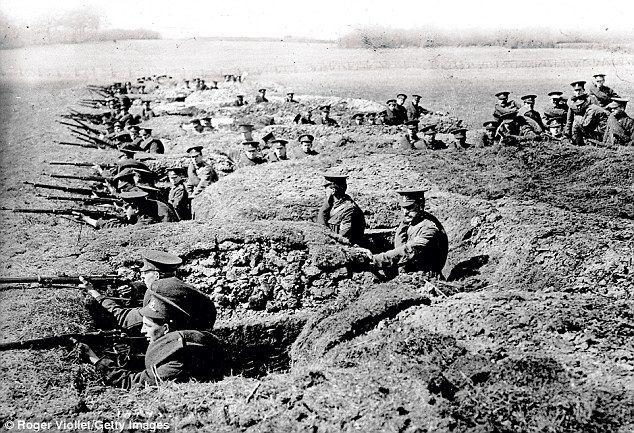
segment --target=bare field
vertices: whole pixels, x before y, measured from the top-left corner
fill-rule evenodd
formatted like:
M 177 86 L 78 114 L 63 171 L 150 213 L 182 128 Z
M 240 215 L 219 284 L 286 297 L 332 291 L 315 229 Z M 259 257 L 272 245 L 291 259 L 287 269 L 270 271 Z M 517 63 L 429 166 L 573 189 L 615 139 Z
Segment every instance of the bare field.
M 221 307 L 218 332 L 242 345 L 245 353 L 265 358 L 283 350 L 282 366 L 261 358 L 256 374 L 237 368 L 220 382 L 179 384 L 129 393 L 102 387 L 92 371 L 67 349 L 0 353 L 0 425 L 9 420 L 168 420 L 173 431 L 327 431 L 628 433 L 634 431 L 634 319 L 632 259 L 634 255 L 634 152 L 533 142 L 524 147 L 405 154 L 389 149 L 397 131 L 350 128 L 330 129 L 317 126 L 319 158 L 244 169 L 213 185 L 198 204 L 209 220 L 93 233 L 57 217 L 1 214 L 0 274 L 29 275 L 40 273 L 105 273 L 131 264 L 142 247 L 158 246 L 180 253 L 186 260 L 186 279 L 214 293 L 206 256 L 217 256 L 223 269 L 229 266 L 216 245 L 225 241 L 266 269 L 261 250 L 272 247 L 282 251 L 275 259 L 293 298 L 277 288 L 267 303 L 274 308 L 253 311 L 233 292 Z M 337 95 L 382 100 L 400 91 L 421 93 L 425 106 L 457 115 L 476 127 L 491 114 L 495 89 L 545 94 L 595 70 L 595 66 L 486 69 L 401 68 L 327 71 L 330 60 L 343 66 L 342 53 L 324 44 L 297 51 L 295 60 L 313 68 L 289 73 L 270 71 L 294 57 L 280 44 L 275 53 L 256 44 L 187 41 L 159 55 L 147 49 L 170 41 L 126 42 L 109 57 L 97 57 L 100 45 L 45 48 L 1 54 L 36 70 L 47 67 L 46 78 L 11 81 L 4 61 L 5 80 L 0 88 L 0 199 L 6 205 L 51 206 L 22 181 L 43 179 L 47 159 L 110 160 L 111 152 L 59 147 L 52 142 L 68 134 L 54 119 L 85 94 L 81 83 L 115 79 L 108 74 L 57 79 L 82 64 L 76 58 L 81 50 L 91 68 L 121 62 L 136 75 L 173 71 L 174 75 L 189 76 L 248 58 L 243 69 L 262 68 L 244 88 L 250 96 L 261 82 L 277 93 L 290 88 L 301 94 Z M 424 279 L 413 273 L 382 283 L 366 273 L 350 273 L 345 264 L 354 252 L 311 222 L 321 194 L 320 173 L 331 167 L 344 167 L 351 173 L 350 192 L 365 210 L 372 225 L 394 226 L 399 219 L 394 188 L 424 184 L 430 188 L 428 208 L 444 222 L 450 239 L 449 282 L 434 282 L 446 297 L 423 292 Z M 91 329 L 95 326 L 76 290 L 8 287 L 0 292 L 0 339 L 7 340 Z M 559 53 L 568 60 L 584 55 L 607 58 L 621 54 L 571 50 L 518 50 L 505 54 L 499 49 L 438 50 L 436 54 L 491 62 L 502 55 L 536 62 Z M 601 66 L 620 93 L 634 94 L 632 66 Z M 232 118 L 263 116 L 289 117 L 282 103 L 231 111 Z M 409 49 L 385 54 L 351 50 L 348 60 L 407 60 L 414 55 Z M 170 151 L 180 150 L 195 139 L 182 130 L 171 134 Z M 235 147 L 233 133 L 218 132 L 206 146 Z M 159 133 L 180 122 L 158 117 Z M 251 299 L 261 287 L 256 282 L 239 295 Z M 260 332 L 268 322 L 278 323 L 281 333 Z M 297 134 L 297 127 L 285 125 L 280 133 Z M 229 46 L 225 59 L 211 52 Z

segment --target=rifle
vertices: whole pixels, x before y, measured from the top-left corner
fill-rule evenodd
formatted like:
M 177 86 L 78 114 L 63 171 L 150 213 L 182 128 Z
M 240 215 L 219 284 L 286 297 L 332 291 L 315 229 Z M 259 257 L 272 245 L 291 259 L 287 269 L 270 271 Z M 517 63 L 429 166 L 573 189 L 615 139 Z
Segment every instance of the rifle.
M 79 175 L 57 174 L 48 174 L 49 177 L 53 178 L 66 179 L 70 179 L 86 181 L 97 182 L 104 182 L 110 179 L 108 179 L 101 176 L 85 176 Z
M 72 130 L 70 131 L 80 136 L 78 138 L 84 137 L 92 141 L 97 144 L 101 144 L 108 147 L 112 148 L 116 148 L 116 145 L 114 145 L 107 141 L 103 140 L 98 137 L 81 132 L 81 131 Z
M 31 349 L 48 349 L 60 346 L 68 346 L 76 344 L 78 342 L 88 344 L 89 346 L 103 343 L 106 341 L 128 341 L 141 337 L 129 337 L 124 332 L 117 330 L 109 330 L 105 331 L 101 330 L 100 331 L 81 333 L 72 333 L 56 335 L 28 340 L 24 340 L 0 343 L 0 351 Z
M 89 126 L 80 120 L 74 119 L 74 121 L 80 125 L 84 129 L 94 134 L 99 134 L 102 132 Z
M 98 145 L 89 143 L 79 143 L 71 142 L 59 141 L 55 141 L 55 143 L 62 145 L 74 146 L 94 149 L 98 149 L 100 148 Z
M 91 196 L 95 193 L 92 189 L 88 188 L 72 187 L 68 187 L 60 185 L 52 185 L 48 184 L 36 183 L 28 181 L 24 181 L 24 184 L 31 185 L 37 188 L 40 188 L 56 190 L 72 193 Z
M 55 285 L 59 285 L 80 284 L 81 282 L 78 275 L 70 276 L 66 275 L 52 276 L 48 276 L 34 275 L 36 276 L 20 277 L 0 277 L 0 284 L 30 284 L 35 283 L 46 286 Z M 98 284 L 104 284 L 108 283 L 115 284 L 124 284 L 129 282 L 128 280 L 118 275 L 106 275 L 89 275 L 83 276 L 87 281 Z
M 98 219 L 99 218 L 118 218 L 117 214 L 103 210 L 95 210 L 80 208 L 54 209 L 30 208 L 7 208 L 1 207 L 0 211 L 10 211 L 14 213 L 36 213 L 43 214 L 66 215 L 74 215 L 78 213 Z
M 79 202 L 87 204 L 96 205 L 120 204 L 122 200 L 112 197 L 86 197 L 64 196 L 55 196 L 49 195 L 37 194 L 37 196 L 44 198 L 48 200 L 71 201 Z
M 48 164 L 51 165 L 67 166 L 84 167 L 92 167 L 96 165 L 100 166 L 108 169 L 117 167 L 115 166 L 117 165 L 103 164 L 87 162 L 62 161 L 49 161 Z

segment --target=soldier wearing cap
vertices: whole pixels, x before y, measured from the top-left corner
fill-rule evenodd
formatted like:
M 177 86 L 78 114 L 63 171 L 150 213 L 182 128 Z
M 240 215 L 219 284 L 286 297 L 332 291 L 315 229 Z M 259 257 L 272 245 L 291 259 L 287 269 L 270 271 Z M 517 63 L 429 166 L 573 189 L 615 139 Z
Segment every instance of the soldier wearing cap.
M 566 122 L 567 112 L 568 111 L 567 100 L 563 96 L 563 92 L 558 91 L 554 91 L 547 94 L 551 100 L 551 106 L 544 110 L 544 117 L 547 122 L 553 119 L 557 119 L 560 123 L 564 124 Z
M 573 144 L 584 146 L 586 139 L 602 141 L 605 125 L 607 121 L 607 112 L 603 109 L 594 103 L 584 89 L 585 81 L 578 81 L 571 84 L 576 94 L 568 102 L 568 110 L 565 131 L 565 135 L 572 140 Z M 591 98 L 596 100 L 596 96 Z
M 298 137 L 299 146 L 292 149 L 291 157 L 294 159 L 300 159 L 311 156 L 318 155 L 317 151 L 313 150 L 314 136 L 310 134 L 303 134 Z
M 237 165 L 238 168 L 260 165 L 266 163 L 266 160 L 261 156 L 259 148 L 259 141 L 244 141 L 242 144 L 242 151 L 239 159 Z
M 587 90 L 590 95 L 592 95 L 596 98 L 596 102 L 600 107 L 604 108 L 615 98 L 619 98 L 619 96 L 614 90 L 609 87 L 605 85 L 605 74 L 600 73 L 593 75 L 593 83 L 590 83 Z
M 496 144 L 496 133 L 498 125 L 498 121 L 487 121 L 483 123 L 485 129 L 484 133 L 480 136 L 480 140 L 476 145 L 476 147 L 490 147 Z
M 415 120 L 419 120 L 421 115 L 429 113 L 430 112 L 418 104 L 420 104 L 421 96 L 417 94 L 414 94 L 410 103 L 406 105 L 407 116 L 407 120 L 410 121 Z
M 364 114 L 359 112 L 355 112 L 351 117 L 352 123 L 354 125 L 362 125 L 364 122 Z
M 119 114 L 116 119 L 124 126 L 133 121 L 133 117 L 129 112 L 129 106 L 123 105 L 122 104 L 121 111 Z
M 493 115 L 494 118 L 499 120 L 501 116 L 511 112 L 516 112 L 522 107 L 519 103 L 514 100 L 510 100 L 509 97 L 510 92 L 506 91 L 502 91 L 495 94 L 498 99 L 495 105 Z
M 141 128 L 141 140 L 138 144 L 138 146 L 143 152 L 162 154 L 165 152 L 164 146 L 161 140 L 157 138 L 152 136 L 152 128 Z
M 300 101 L 295 100 L 294 97 L 294 93 L 292 92 L 287 92 L 285 102 L 290 103 L 297 103 Z
M 587 93 L 585 89 L 586 81 L 582 80 L 578 80 L 573 82 L 570 84 L 573 89 L 573 97 L 568 100 L 568 105 L 570 108 L 570 102 L 576 100 L 575 98 L 577 98 L 583 95 L 587 95 L 587 99 L 594 105 L 601 106 L 596 96 L 591 94 Z
M 312 119 L 312 111 L 310 110 L 306 110 L 301 113 L 297 114 L 293 120 L 294 123 L 299 124 L 309 124 L 314 125 L 315 123 Z
M 258 96 L 256 96 L 255 101 L 257 103 L 264 103 L 269 102 L 267 98 L 266 97 L 266 89 L 262 88 L 258 90 Z
M 421 149 L 438 150 L 447 149 L 447 145 L 442 141 L 436 139 L 437 130 L 435 125 L 427 125 L 422 128 L 422 133 L 423 133 L 421 141 L 417 144 L 416 148 Z
M 411 150 L 416 149 L 415 145 L 420 139 L 418 136 L 418 121 L 416 120 L 406 122 L 406 126 L 405 135 L 401 136 L 398 142 L 396 142 L 394 147 L 401 150 Z
M 332 174 L 324 174 L 325 201 L 318 213 L 317 222 L 329 228 L 333 233 L 337 234 L 346 239 L 353 245 L 362 245 L 365 228 L 365 219 L 362 210 L 350 196 L 346 194 L 347 186 L 347 176 Z
M 275 139 L 271 141 L 272 145 L 270 151 L 267 153 L 266 158 L 268 162 L 277 162 L 281 161 L 288 160 L 286 145 L 288 144 L 288 141 L 280 139 Z
M 204 126 L 201 123 L 199 119 L 193 119 L 188 122 L 192 125 L 193 130 L 198 133 L 203 133 L 205 130 Z
M 140 135 L 140 129 L 138 125 L 129 125 L 127 128 L 127 132 L 128 132 L 130 136 L 131 142 L 134 146 L 138 146 L 138 145 L 142 140 L 141 136 Z
M 624 146 L 634 146 L 634 121 L 625 111 L 628 100 L 622 98 L 614 97 L 613 102 L 609 103 L 606 107 L 610 113 L 607 122 L 605 132 L 603 138 L 603 144 L 609 147 Z
M 157 385 L 166 381 L 185 382 L 190 380 L 205 381 L 219 378 L 222 372 L 220 343 L 211 333 L 200 328 L 202 321 L 210 322 L 210 315 L 208 311 L 214 303 L 205 295 L 194 288 L 175 278 L 167 278 L 156 281 L 147 291 L 147 297 L 139 313 L 142 317 L 142 332 L 149 343 L 144 360 L 145 368 L 141 371 L 135 371 L 118 365 L 116 361 L 105 357 L 99 358 L 94 351 L 85 345 L 81 345 L 81 350 L 94 366 L 106 384 L 123 389 L 130 389 Z
M 560 119 L 556 118 L 551 118 L 553 119 L 548 120 L 546 125 L 547 127 L 546 137 L 549 139 L 561 141 L 564 138 L 563 127 L 564 126 Z
M 518 114 L 519 116 L 523 116 L 525 121 L 526 125 L 528 125 L 534 134 L 540 134 L 545 131 L 545 127 L 541 115 L 534 108 L 537 95 L 530 94 L 521 97 L 524 104 L 522 108 L 519 109 Z
M 132 282 L 129 286 L 122 286 L 117 291 L 127 294 L 133 298 L 139 298 L 145 294 L 148 287 L 151 287 L 154 282 L 160 279 L 174 277 L 178 268 L 182 263 L 182 258 L 163 251 L 149 250 L 142 251 L 143 265 L 140 270 L 142 281 Z M 94 287 L 91 282 L 81 277 L 83 288 L 87 289 L 88 293 L 106 310 L 114 321 L 117 327 L 122 328 L 134 334 L 140 334 L 142 318 L 139 312 L 140 308 L 123 307 L 113 299 L 105 296 Z
M 395 99 L 391 99 L 385 102 L 387 107 L 385 111 L 379 114 L 385 113 L 382 122 L 382 124 L 391 126 L 404 124 L 406 117 L 407 116 L 403 117 L 401 111 L 397 107 L 397 102 Z
M 424 210 L 425 203 L 424 190 L 418 189 L 408 189 L 397 191 L 401 198 L 400 204 L 402 211 L 403 218 L 395 233 L 393 250 L 371 256 L 373 265 L 389 273 L 398 272 L 426 272 L 435 277 L 442 277 L 442 270 L 446 262 L 448 251 L 448 239 L 443 226 L 435 217 Z
M 187 172 L 187 181 L 185 185 L 190 198 L 198 196 L 212 183 L 217 181 L 218 177 L 213 167 L 205 161 L 202 151 L 204 147 L 196 145 L 188 148 L 187 153 L 190 159 L 190 163 Z
M 211 123 L 211 117 L 207 116 L 200 118 L 201 122 L 202 127 L 203 125 L 203 132 L 210 132 L 214 129 L 212 124 Z
M 218 177 L 223 177 L 235 171 L 235 163 L 231 157 L 227 154 L 223 152 L 218 152 L 214 157 L 214 168 L 217 173 Z
M 335 126 L 339 126 L 335 120 L 330 117 L 330 113 L 331 109 L 330 105 L 326 105 L 319 107 L 320 113 L 320 117 L 315 120 L 315 124 L 318 125 Z
M 244 95 L 236 95 L 236 99 L 234 101 L 232 105 L 238 107 L 242 106 L 247 105 L 247 101 L 245 100 L 244 99 Z
M 243 138 L 243 141 L 252 141 L 253 139 L 252 133 L 254 126 L 250 124 L 240 124 L 239 126 L 239 130 Z
M 167 174 L 171 187 L 168 196 L 168 204 L 172 206 L 180 220 L 188 220 L 192 219 L 191 206 L 191 200 L 185 184 L 185 180 L 187 177 L 187 172 L 185 169 L 178 167 L 174 167 L 167 170 Z
M 371 125 L 377 124 L 376 123 L 376 115 L 378 115 L 374 112 L 367 112 L 365 116 L 365 123 Z
M 396 100 L 396 111 L 398 115 L 402 120 L 402 124 L 403 124 L 408 121 L 408 114 L 407 109 L 405 106 L 405 102 L 407 98 L 407 95 L 401 93 L 397 95 Z
M 466 149 L 472 146 L 466 140 L 466 136 L 467 128 L 456 128 L 451 131 L 454 140 L 453 142 L 455 149 Z

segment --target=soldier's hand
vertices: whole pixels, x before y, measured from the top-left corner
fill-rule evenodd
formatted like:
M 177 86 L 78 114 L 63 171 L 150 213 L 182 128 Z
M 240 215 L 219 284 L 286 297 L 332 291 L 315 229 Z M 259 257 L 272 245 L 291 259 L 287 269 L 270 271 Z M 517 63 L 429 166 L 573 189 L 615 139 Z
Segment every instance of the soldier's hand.
M 80 342 L 73 338 L 71 341 L 76 344 L 76 349 L 78 353 L 80 360 L 94 364 L 100 359 L 96 354 L 87 344 Z
M 82 276 L 80 276 L 79 279 L 81 283 L 78 287 L 82 289 L 85 289 L 93 298 L 97 299 L 102 296 L 100 292 L 96 290 L 92 283 Z

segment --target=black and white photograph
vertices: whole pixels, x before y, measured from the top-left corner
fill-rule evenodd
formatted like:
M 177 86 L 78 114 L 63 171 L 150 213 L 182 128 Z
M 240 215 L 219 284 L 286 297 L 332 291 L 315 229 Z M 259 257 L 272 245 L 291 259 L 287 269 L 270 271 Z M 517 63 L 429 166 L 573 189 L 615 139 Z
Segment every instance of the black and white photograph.
M 0 432 L 218 432 L 581 433 L 634 433 L 634 100 L 634 3 L 630 0 L 509 2 L 504 0 L 298 1 L 2 0 L 0 4 Z

